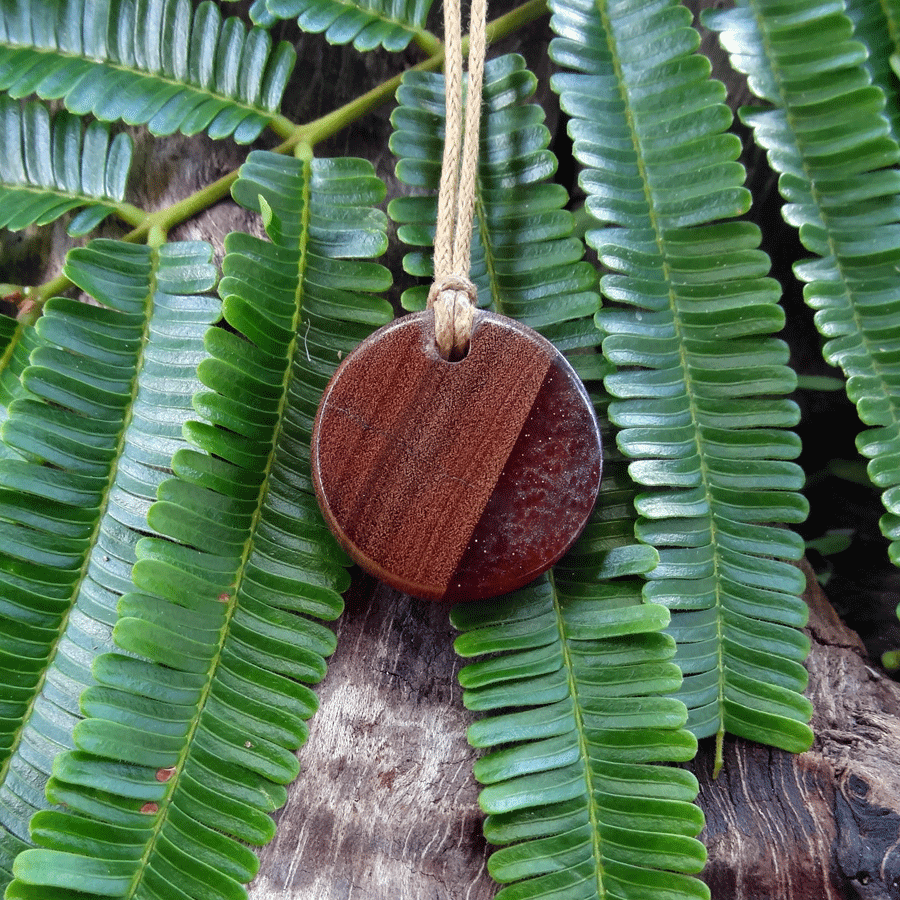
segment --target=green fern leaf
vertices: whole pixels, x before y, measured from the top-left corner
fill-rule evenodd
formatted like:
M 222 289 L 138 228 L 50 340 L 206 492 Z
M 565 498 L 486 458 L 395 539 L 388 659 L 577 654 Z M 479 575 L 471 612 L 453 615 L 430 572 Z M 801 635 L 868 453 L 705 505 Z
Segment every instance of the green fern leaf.
M 488 656 L 464 669 L 460 675 L 468 708 L 495 713 L 470 728 L 470 741 L 478 747 L 503 747 L 478 762 L 475 775 L 486 785 L 480 800 L 489 815 L 484 831 L 491 842 L 512 845 L 493 854 L 489 869 L 504 884 L 500 898 L 610 896 L 627 880 L 647 887 L 665 869 L 675 897 L 707 897 L 704 885 L 679 873 L 699 871 L 705 854 L 694 838 L 703 818 L 693 805 L 697 782 L 678 770 L 663 770 L 647 763 L 693 757 L 696 740 L 680 728 L 686 718 L 682 703 L 657 696 L 678 686 L 682 673 L 671 661 L 675 642 L 658 632 L 670 616 L 662 606 L 641 605 L 641 580 L 627 577 L 649 572 L 659 560 L 654 548 L 633 543 L 633 491 L 610 436 L 598 506 L 582 537 L 551 575 L 506 598 L 456 607 L 453 623 L 464 632 L 455 645 L 463 656 Z M 562 209 L 566 192 L 546 182 L 556 170 L 540 108 L 528 104 L 535 82 L 518 55 L 489 60 L 485 75 L 483 127 L 472 266 L 481 305 L 521 319 L 568 349 L 593 346 L 600 340 L 592 321 L 599 304 L 593 270 L 581 260 L 583 248 L 572 236 L 573 218 Z M 402 240 L 416 248 L 403 261 L 408 273 L 430 278 L 444 114 L 443 78 L 435 75 L 408 72 L 399 91 L 391 147 L 398 156 L 397 177 L 427 194 L 394 200 L 389 207 Z M 651 837 L 641 823 L 654 803 L 647 792 L 668 783 L 680 802 L 656 807 L 662 833 Z M 610 369 L 597 355 L 580 353 L 571 357 L 583 379 L 597 379 Z M 623 669 L 608 680 L 596 671 L 603 652 L 618 657 Z M 603 791 L 621 794 L 624 780 L 632 795 L 620 809 L 604 811 Z M 427 288 L 419 286 L 403 294 L 406 308 L 422 308 Z M 631 754 L 630 762 L 615 773 L 606 764 Z M 640 747 L 642 741 L 659 742 L 659 755 Z M 605 423 L 605 406 L 597 409 Z
M 236 17 L 223 20 L 214 2 L 202 2 L 193 13 L 190 0 L 31 0 L 27 3 L 7 3 L 0 13 L 0 89 L 17 98 L 34 93 L 43 99 L 62 100 L 67 110 L 77 115 L 91 114 L 103 121 L 122 121 L 132 125 L 147 125 L 154 135 L 207 132 L 213 138 L 233 137 L 239 144 L 252 142 L 277 112 L 296 54 L 284 41 L 272 51 L 269 33 L 257 27 L 248 31 Z
M 180 428 L 189 415 L 195 365 L 203 355 L 202 334 L 219 309 L 213 299 L 191 295 L 215 284 L 210 247 L 205 244 L 171 244 L 158 250 L 99 239 L 67 256 L 66 275 L 100 302 L 95 306 L 61 298 L 50 299 L 34 331 L 29 363 L 20 378 L 27 395 L 11 401 L 2 438 L 20 457 L 0 460 L 0 652 L 5 656 L 0 784 L 0 879 L 8 883 L 15 854 L 28 840 L 28 823 L 34 811 L 48 807 L 44 792 L 58 750 L 73 746 L 72 730 L 80 717 L 79 695 L 92 682 L 91 663 L 96 654 L 112 647 L 111 634 L 120 595 L 127 590 L 138 537 L 148 532 L 146 513 L 166 472 L 173 450 L 184 444 Z
M 681 682 L 681 671 L 673 661 L 675 642 L 660 631 L 670 617 L 664 606 L 641 603 L 642 576 L 653 569 L 659 558 L 651 546 L 633 543 L 634 490 L 611 434 L 605 434 L 608 448 L 600 499 L 583 536 L 549 576 L 508 597 L 455 607 L 451 619 L 463 632 L 455 644 L 461 655 L 484 657 L 460 670 L 466 707 L 487 714 L 469 728 L 470 743 L 492 750 L 476 762 L 475 774 L 484 787 L 479 800 L 488 815 L 484 827 L 487 840 L 502 847 L 489 858 L 488 872 L 504 885 L 497 900 L 552 897 L 558 900 L 605 897 L 709 898 L 708 889 L 692 876 L 703 867 L 706 852 L 696 839 L 704 820 L 695 805 L 697 780 L 685 770 L 658 764 L 692 759 L 697 740 L 682 727 L 686 718 L 684 705 L 668 696 Z M 592 390 L 600 420 L 605 423 L 608 398 Z M 581 371 L 585 377 L 600 374 L 595 367 Z
M 816 312 L 815 323 L 826 340 L 823 351 L 827 362 L 840 367 L 848 377 L 847 391 L 865 425 L 875 426 L 857 436 L 857 447 L 870 461 L 867 468 L 872 481 L 884 491 L 882 498 L 888 511 L 880 525 L 890 541 L 891 560 L 900 565 L 900 413 L 900 370 L 895 351 L 900 344 L 900 327 L 894 306 L 900 286 L 900 219 L 898 209 L 900 149 L 883 114 L 884 96 L 861 63 L 862 46 L 853 40 L 852 23 L 839 9 L 805 0 L 787 20 L 782 10 L 767 3 L 740 6 L 727 15 L 709 17 L 737 69 L 748 74 L 751 90 L 773 106 L 743 110 L 740 117 L 752 127 L 757 141 L 767 150 L 772 167 L 781 174 L 778 187 L 787 201 L 782 215 L 798 229 L 802 244 L 819 258 L 795 264 L 794 272 L 805 283 L 804 299 Z M 801 64 L 785 66 L 786 57 L 797 42 L 811 41 Z M 831 37 L 827 42 L 818 40 L 823 28 Z
M 386 249 L 386 216 L 373 206 L 384 198 L 384 187 L 365 161 L 296 159 L 254 151 L 243 166 L 232 195 L 247 208 L 261 210 L 271 242 L 237 232 L 228 236 L 220 292 L 229 329 L 210 329 L 205 341 L 211 355 L 197 370 L 205 387 L 193 400 L 207 421 L 189 423 L 185 430 L 197 449 L 177 451 L 172 464 L 177 477 L 163 483 L 147 521 L 163 538 L 146 538 L 138 544 L 132 591 L 121 598 L 114 638 L 126 655 L 106 654 L 94 665 L 97 684 L 82 696 L 87 718 L 75 728 L 76 751 L 58 760 L 47 793 L 70 812 L 50 811 L 34 820 L 34 837 L 43 847 L 20 855 L 10 896 L 61 898 L 79 890 L 88 896 L 241 897 L 258 863 L 243 843 L 263 844 L 274 834 L 270 813 L 286 800 L 284 785 L 298 773 L 297 751 L 318 701 L 308 686 L 321 680 L 336 637 L 323 622 L 339 616 L 350 563 L 325 526 L 314 497 L 309 470 L 309 436 L 319 397 L 340 358 L 392 314 L 388 302 L 371 295 L 390 286 L 389 272 L 366 259 Z
M 694 53 L 700 41 L 687 10 L 667 0 L 653 3 L 595 4 L 554 1 L 552 58 L 574 72 L 556 75 L 553 82 L 568 113 L 588 209 L 603 227 L 587 234 L 610 273 L 600 281 L 604 293 L 619 306 L 599 313 L 605 357 L 621 368 L 604 382 L 614 398 L 609 415 L 620 428 L 619 445 L 631 459 L 630 476 L 651 490 L 637 497 L 637 536 L 659 548 L 660 564 L 652 574 L 644 596 L 673 610 L 670 632 L 679 641 L 677 659 L 687 677 L 678 695 L 689 708 L 688 727 L 699 737 L 730 732 L 796 751 L 810 746 L 810 704 L 800 695 L 807 681 L 802 662 L 809 644 L 799 629 L 805 620 L 802 573 L 787 562 L 800 557 L 804 543 L 789 531 L 762 523 L 801 521 L 805 515 L 801 470 L 789 460 L 799 452 L 796 437 L 783 429 L 796 423 L 797 409 L 784 395 L 794 387 L 785 345 L 769 336 L 782 326 L 777 283 L 767 278 L 768 258 L 758 250 L 759 232 L 751 224 L 713 221 L 745 211 L 749 201 L 739 163 L 740 141 L 723 133 L 731 121 L 722 84 L 709 80 L 709 61 Z
M 563 351 L 595 345 L 600 341 L 591 319 L 599 306 L 595 270 L 583 259 L 583 242 L 573 235 L 574 219 L 562 206 L 568 201 L 564 187 L 547 182 L 556 173 L 556 159 L 548 148 L 550 137 L 541 107 L 526 102 L 533 94 L 537 82 L 520 55 L 512 54 L 489 60 L 485 68 L 481 146 L 470 276 L 478 288 L 479 305 L 520 320 L 543 334 Z M 387 210 L 399 226 L 399 238 L 417 249 L 404 256 L 404 269 L 415 276 L 433 277 L 433 247 L 444 128 L 444 76 L 432 73 L 408 72 L 398 91 L 399 106 L 392 115 L 391 149 L 398 156 L 397 175 L 404 182 L 426 193 L 392 200 Z M 429 284 L 422 284 L 405 291 L 401 300 L 406 309 L 423 309 Z
M 23 106 L 7 97 L 0 96 L 0 123 L 4 152 L 0 159 L 0 226 L 15 231 L 34 224 L 44 225 L 77 208 L 89 206 L 93 225 L 99 224 L 113 209 L 113 202 L 123 200 L 132 154 L 132 141 L 125 133 L 111 138 L 109 127 L 99 122 L 92 122 L 83 133 L 80 119 L 62 110 L 52 120 L 46 106 L 35 101 Z
M 259 11 L 253 17 L 258 24 L 270 23 L 279 19 L 296 18 L 300 29 L 312 33 L 323 33 L 331 44 L 343 45 L 352 41 L 355 48 L 363 52 L 381 46 L 390 51 L 403 51 L 415 36 L 423 34 L 432 0 L 264 0 L 254 5 Z

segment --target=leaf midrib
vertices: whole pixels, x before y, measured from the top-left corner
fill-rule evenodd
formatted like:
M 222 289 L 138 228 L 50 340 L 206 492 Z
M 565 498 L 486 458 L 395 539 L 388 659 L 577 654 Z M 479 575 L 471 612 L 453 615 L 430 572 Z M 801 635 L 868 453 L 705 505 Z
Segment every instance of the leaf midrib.
M 0 181 L 0 191 L 26 193 L 38 196 L 53 196 L 65 200 L 75 201 L 79 206 L 100 205 L 106 205 L 115 206 L 119 201 L 107 195 L 89 195 L 81 193 L 64 191 L 55 185 L 43 185 L 32 182 L 18 183 Z
M 491 310 L 500 315 L 505 315 L 505 309 L 500 295 L 498 278 L 494 251 L 489 230 L 486 223 L 487 219 L 484 207 L 482 185 L 480 171 L 476 181 L 476 218 L 479 235 L 484 252 L 484 259 L 487 272 L 491 295 Z
M 594 800 L 595 794 L 594 775 L 590 765 L 590 749 L 585 735 L 586 731 L 579 700 L 579 691 L 573 663 L 570 655 L 565 621 L 557 590 L 555 573 L 553 569 L 548 571 L 553 607 L 557 620 L 562 657 L 570 692 L 573 702 L 573 714 L 579 749 L 579 758 L 583 764 L 587 801 L 591 830 L 592 855 L 595 861 L 597 900 L 605 900 L 607 894 L 604 883 L 603 842 L 601 835 L 601 823 L 598 818 Z

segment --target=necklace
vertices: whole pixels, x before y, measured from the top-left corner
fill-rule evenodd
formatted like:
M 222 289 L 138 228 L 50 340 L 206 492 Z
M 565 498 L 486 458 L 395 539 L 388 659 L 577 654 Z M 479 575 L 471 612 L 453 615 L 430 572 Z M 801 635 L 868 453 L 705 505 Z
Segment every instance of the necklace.
M 551 343 L 521 323 L 477 308 L 477 290 L 468 277 L 477 180 L 481 85 L 485 51 L 486 0 L 472 0 L 468 92 L 464 116 L 460 0 L 445 0 L 446 129 L 435 239 L 435 276 L 425 312 L 404 316 L 374 333 L 344 360 L 322 395 L 310 445 L 313 482 L 325 520 L 345 550 L 364 569 L 394 587 L 423 599 L 454 601 L 493 596 L 522 587 L 558 561 L 582 531 L 597 498 L 602 466 L 600 435 L 590 400 L 571 366 Z

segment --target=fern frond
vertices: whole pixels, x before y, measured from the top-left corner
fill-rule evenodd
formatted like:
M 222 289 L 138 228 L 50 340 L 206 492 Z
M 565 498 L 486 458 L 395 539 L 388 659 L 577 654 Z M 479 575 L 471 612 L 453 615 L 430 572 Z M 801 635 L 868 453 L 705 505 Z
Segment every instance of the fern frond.
M 697 740 L 684 729 L 685 708 L 667 695 L 679 686 L 682 674 L 673 660 L 675 642 L 660 630 L 670 618 L 663 606 L 641 603 L 642 577 L 655 566 L 659 556 L 649 545 L 633 543 L 633 487 L 611 433 L 604 429 L 608 451 L 599 501 L 584 534 L 551 575 L 508 597 L 459 606 L 452 611 L 453 623 L 463 631 L 455 646 L 463 656 L 484 656 L 460 671 L 466 707 L 487 714 L 469 728 L 470 742 L 491 751 L 476 762 L 475 774 L 484 787 L 479 801 L 488 814 L 484 828 L 488 841 L 501 846 L 488 861 L 489 873 L 505 885 L 497 899 L 663 896 L 674 898 L 708 898 L 707 887 L 691 876 L 703 867 L 706 852 L 696 839 L 704 820 L 696 805 L 697 781 L 688 771 L 657 764 L 691 759 Z M 609 399 L 592 390 L 602 423 Z
M 573 235 L 574 219 L 563 207 L 568 198 L 565 189 L 548 181 L 557 171 L 541 106 L 528 103 L 537 82 L 520 55 L 512 54 L 489 60 L 485 67 L 481 143 L 470 276 L 478 288 L 479 305 L 522 321 L 550 339 L 563 351 L 600 342 L 591 318 L 599 307 L 595 269 L 582 259 L 583 242 Z M 444 127 L 444 76 L 432 73 L 408 72 L 398 92 L 399 105 L 392 116 L 391 150 L 398 156 L 397 175 L 404 182 L 427 193 L 417 196 L 398 198 L 389 203 L 388 212 L 399 225 L 398 236 L 417 249 L 404 256 L 403 266 L 413 276 L 433 277 L 432 257 Z M 422 284 L 404 291 L 402 302 L 406 309 L 424 309 L 429 284 Z
M 49 805 L 43 792 L 58 750 L 73 746 L 72 731 L 80 716 L 79 695 L 93 680 L 90 666 L 96 654 L 112 648 L 111 634 L 119 598 L 128 588 L 137 539 L 148 531 L 146 513 L 168 469 L 172 450 L 184 445 L 180 430 L 189 413 L 196 364 L 203 355 L 202 335 L 219 310 L 212 299 L 191 294 L 211 287 L 216 279 L 208 244 L 171 244 L 158 250 L 99 239 L 67 256 L 66 275 L 98 301 L 96 306 L 60 298 L 49 300 L 36 327 L 29 364 L 20 378 L 27 395 L 12 401 L 1 437 L 21 458 L 0 460 L 0 644 L 3 704 L 0 775 L 0 879 L 8 883 L 15 853 L 27 842 L 31 813 Z
M 83 133 L 81 119 L 62 110 L 51 119 L 48 109 L 38 101 L 24 105 L 0 95 L 0 129 L 4 150 L 0 158 L 0 227 L 19 230 L 33 224 L 44 225 L 77 208 L 90 207 L 90 230 L 113 211 L 113 202 L 123 200 L 132 154 L 132 142 L 127 134 L 119 134 L 111 138 L 109 127 L 99 122 L 92 122 Z M 85 233 L 76 227 L 75 233 Z
M 831 6 L 804 0 L 787 19 L 781 8 L 767 2 L 740 5 L 730 13 L 708 18 L 737 69 L 747 74 L 753 92 L 772 106 L 742 110 L 741 118 L 753 128 L 755 139 L 767 150 L 771 166 L 780 173 L 779 188 L 787 203 L 783 208 L 784 219 L 799 229 L 801 243 L 819 259 L 797 262 L 793 272 L 804 283 L 804 299 L 815 311 L 816 326 L 825 338 L 824 358 L 847 374 L 847 391 L 865 425 L 875 426 L 857 436 L 857 447 L 870 460 L 867 472 L 880 489 L 887 512 L 881 521 L 882 532 L 892 541 L 888 553 L 900 565 L 900 367 L 896 353 L 900 340 L 897 298 L 900 293 L 900 173 L 897 169 L 900 150 L 883 115 L 884 96 L 863 67 L 849 18 Z M 802 64 L 786 65 L 796 46 L 805 46 Z M 828 42 L 818 39 L 824 28 L 830 35 Z
M 675 643 L 658 631 L 670 618 L 665 608 L 641 604 L 641 579 L 624 577 L 651 571 L 659 557 L 651 547 L 633 544 L 633 495 L 619 455 L 608 442 L 599 504 L 582 537 L 551 575 L 506 598 L 456 607 L 452 622 L 464 632 L 455 645 L 462 656 L 491 655 L 461 671 L 467 707 L 494 713 L 470 728 L 470 739 L 477 747 L 503 747 L 478 762 L 475 775 L 486 784 L 480 803 L 489 814 L 484 831 L 490 842 L 513 845 L 495 853 L 488 868 L 496 879 L 508 884 L 498 898 L 612 896 L 625 880 L 649 886 L 665 868 L 675 897 L 707 897 L 703 884 L 672 872 L 696 872 L 703 864 L 703 848 L 694 840 L 703 818 L 693 805 L 697 782 L 680 771 L 659 769 L 647 763 L 693 757 L 696 740 L 680 728 L 686 717 L 681 703 L 656 696 L 678 686 L 682 673 L 671 661 Z M 583 248 L 572 235 L 573 218 L 562 209 L 566 192 L 546 182 L 556 168 L 540 108 L 526 103 L 534 89 L 534 78 L 517 55 L 490 60 L 485 72 L 484 111 L 472 268 L 482 305 L 513 316 L 542 331 L 563 349 L 596 345 L 600 337 L 591 320 L 599 304 L 593 270 L 581 260 Z M 397 177 L 428 194 L 391 201 L 389 212 L 401 225 L 399 237 L 416 248 L 403 260 L 407 272 L 424 277 L 432 276 L 431 260 L 444 116 L 442 76 L 408 73 L 399 91 L 391 147 L 398 156 Z M 597 378 L 610 369 L 595 353 L 571 356 L 583 379 Z M 679 804 L 654 804 L 653 793 L 662 782 L 678 794 Z M 404 306 L 421 308 L 428 287 L 419 286 L 404 293 Z M 616 675 L 600 663 L 605 652 L 623 665 Z M 648 835 L 644 816 L 658 814 L 659 835 Z M 617 769 L 613 757 L 629 762 Z M 652 854 L 650 844 L 667 849 Z
M 43 99 L 60 100 L 75 115 L 93 114 L 97 119 L 146 126 L 156 135 L 206 132 L 213 138 L 233 137 L 239 144 L 252 142 L 277 112 L 296 54 L 285 41 L 272 50 L 270 35 L 263 29 L 248 29 L 236 18 L 223 19 L 215 3 L 203 2 L 193 11 L 189 0 L 32 0 L 27 3 L 5 3 L 0 16 L 0 89 L 17 98 L 34 93 Z
M 321 680 L 336 637 L 323 622 L 339 616 L 349 561 L 325 526 L 314 497 L 309 470 L 309 435 L 319 396 L 342 355 L 392 315 L 389 303 L 371 294 L 390 285 L 388 271 L 364 258 L 384 252 L 387 217 L 373 206 L 384 198 L 384 187 L 365 161 L 296 159 L 254 151 L 243 166 L 232 195 L 246 207 L 262 211 L 270 242 L 237 232 L 228 236 L 220 292 L 229 329 L 210 329 L 205 341 L 211 356 L 197 370 L 205 387 L 193 401 L 206 420 L 188 423 L 186 433 L 198 449 L 178 451 L 172 464 L 177 477 L 163 483 L 147 520 L 165 539 L 147 538 L 138 544 L 133 591 L 122 598 L 114 638 L 127 655 L 106 654 L 94 665 L 98 684 L 82 697 L 88 717 L 76 729 L 77 752 L 61 757 L 47 793 L 70 810 L 36 816 L 33 834 L 43 847 L 20 855 L 10 896 L 63 898 L 75 890 L 96 896 L 241 897 L 258 863 L 243 843 L 264 844 L 275 831 L 269 813 L 285 802 L 285 785 L 298 773 L 297 751 L 318 701 L 308 686 Z
M 723 133 L 731 121 L 723 85 L 709 79 L 709 61 L 695 53 L 699 40 L 686 9 L 670 1 L 609 3 L 554 2 L 552 58 L 573 72 L 553 76 L 568 115 L 589 211 L 602 226 L 586 236 L 611 272 L 603 277 L 600 289 L 620 307 L 600 311 L 604 355 L 621 369 L 605 378 L 606 387 L 617 400 L 609 408 L 621 449 L 631 458 L 630 475 L 649 490 L 637 497 L 637 535 L 660 550 L 660 564 L 651 574 L 645 597 L 673 610 L 670 632 L 679 640 L 677 659 L 687 677 L 678 695 L 689 708 L 688 727 L 699 737 L 729 732 L 794 750 L 805 749 L 811 740 L 802 661 L 809 646 L 799 628 L 804 622 L 803 575 L 788 562 L 802 555 L 802 539 L 768 523 L 801 521 L 805 515 L 801 470 L 790 461 L 799 451 L 797 438 L 785 429 L 797 421 L 797 406 L 783 396 L 794 387 L 785 344 L 769 336 L 783 325 L 776 282 L 766 277 L 769 265 L 754 225 L 714 220 L 739 214 L 748 206 L 738 139 Z
M 309 33 L 323 33 L 331 44 L 341 45 L 351 42 L 357 50 L 364 51 L 380 46 L 390 51 L 403 51 L 414 37 L 423 33 L 432 0 L 266 0 L 255 5 L 260 11 L 253 17 L 259 24 L 295 17 L 300 28 Z

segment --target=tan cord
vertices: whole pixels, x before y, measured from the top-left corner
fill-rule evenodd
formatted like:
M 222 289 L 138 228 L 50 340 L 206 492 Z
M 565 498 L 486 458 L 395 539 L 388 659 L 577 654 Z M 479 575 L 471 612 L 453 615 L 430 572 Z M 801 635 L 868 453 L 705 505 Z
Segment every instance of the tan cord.
M 446 123 L 435 240 L 434 281 L 428 296 L 428 307 L 434 309 L 436 341 L 440 355 L 446 359 L 463 357 L 469 348 L 478 292 L 469 277 L 472 229 L 475 207 L 483 74 L 486 51 L 486 0 L 473 0 L 471 9 L 467 99 L 464 123 L 462 105 L 462 53 L 460 0 L 444 0 L 444 18 L 446 53 L 445 75 L 446 93 Z

